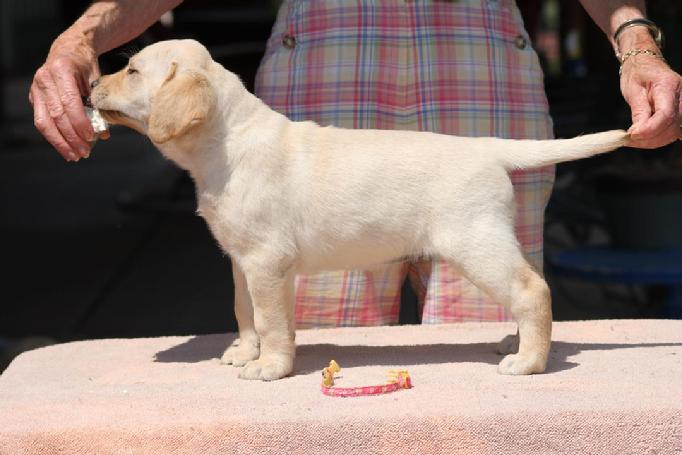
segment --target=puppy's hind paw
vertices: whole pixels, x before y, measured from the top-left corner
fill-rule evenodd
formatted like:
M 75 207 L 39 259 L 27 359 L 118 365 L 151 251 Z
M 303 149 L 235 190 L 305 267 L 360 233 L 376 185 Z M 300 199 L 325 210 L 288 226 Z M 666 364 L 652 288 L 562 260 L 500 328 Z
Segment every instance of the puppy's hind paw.
M 277 361 L 271 360 L 259 359 L 248 362 L 240 372 L 239 377 L 244 379 L 270 381 L 282 378 L 292 372 L 293 368 L 293 362 L 287 361 Z
M 546 361 L 541 359 L 541 357 L 536 355 L 529 355 L 511 354 L 506 356 L 505 356 L 498 366 L 498 373 L 508 375 L 527 375 L 535 373 L 541 373 L 545 371 Z
M 258 346 L 252 343 L 243 342 L 237 345 L 230 346 L 225 352 L 221 358 L 221 363 L 226 364 L 230 364 L 234 366 L 239 367 L 246 365 L 250 361 L 257 359 L 260 355 L 260 351 Z

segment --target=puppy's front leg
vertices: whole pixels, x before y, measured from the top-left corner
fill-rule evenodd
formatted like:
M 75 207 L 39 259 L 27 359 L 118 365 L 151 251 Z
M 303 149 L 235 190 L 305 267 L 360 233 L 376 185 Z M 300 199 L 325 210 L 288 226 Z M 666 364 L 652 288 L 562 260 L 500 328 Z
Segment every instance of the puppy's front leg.
M 234 303 L 239 332 L 239 338 L 226 350 L 221 359 L 222 364 L 230 364 L 240 367 L 245 365 L 246 363 L 259 357 L 259 339 L 254 326 L 254 313 L 251 298 L 248 291 L 246 279 L 243 272 L 236 261 L 232 260 L 232 267 L 235 289 L 235 299 Z
M 240 373 L 240 378 L 249 379 L 272 380 L 281 378 L 292 372 L 295 354 L 294 299 L 294 274 L 292 270 L 281 274 L 269 274 L 258 271 L 254 273 L 245 270 L 249 290 L 253 303 L 255 328 L 260 340 L 260 357 L 247 363 Z

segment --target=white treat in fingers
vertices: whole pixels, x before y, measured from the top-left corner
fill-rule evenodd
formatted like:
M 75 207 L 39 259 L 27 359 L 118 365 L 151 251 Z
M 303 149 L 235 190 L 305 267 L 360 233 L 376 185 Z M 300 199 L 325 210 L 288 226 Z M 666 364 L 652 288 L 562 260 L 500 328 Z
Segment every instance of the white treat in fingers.
M 86 106 L 85 108 L 87 117 L 88 117 L 94 130 L 97 135 L 108 130 L 108 125 L 106 121 L 101 115 L 98 109 Z

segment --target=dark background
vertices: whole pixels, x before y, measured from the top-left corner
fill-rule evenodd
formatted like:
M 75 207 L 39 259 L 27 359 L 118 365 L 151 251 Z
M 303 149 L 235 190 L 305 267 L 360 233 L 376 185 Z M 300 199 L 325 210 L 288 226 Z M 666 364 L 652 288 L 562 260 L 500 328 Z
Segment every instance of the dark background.
M 66 164 L 34 129 L 27 95 L 33 73 L 45 58 L 51 41 L 83 11 L 88 2 L 74 1 L 1 0 L 0 7 L 0 262 L 0 370 L 19 351 L 40 345 L 83 338 L 136 337 L 223 332 L 236 330 L 232 308 L 233 291 L 229 259 L 223 256 L 202 220 L 194 215 L 193 187 L 186 175 L 164 160 L 144 136 L 116 127 L 109 141 L 98 143 L 89 159 Z M 669 287 L 618 282 L 606 284 L 567 277 L 553 259 L 555 253 L 581 246 L 604 245 L 630 251 L 651 247 L 645 241 L 666 238 L 657 251 L 675 251 L 682 243 L 677 237 L 677 225 L 666 218 L 671 238 L 646 231 L 644 244 L 619 237 L 614 216 L 604 201 L 614 192 L 626 197 L 624 206 L 636 206 L 627 199 L 638 188 L 651 197 L 654 185 L 662 195 L 653 194 L 653 200 L 681 199 L 680 142 L 656 152 L 629 151 L 558 166 L 557 185 L 546 214 L 546 273 L 553 292 L 555 319 L 626 318 L 671 316 L 663 306 Z M 546 84 L 557 137 L 629 126 L 629 111 L 619 92 L 617 62 L 603 33 L 590 21 L 576 0 L 518 1 L 547 73 Z M 126 54 L 157 40 L 175 37 L 191 37 L 206 43 L 216 60 L 240 75 L 250 88 L 275 16 L 277 1 L 187 1 L 175 10 L 173 27 L 154 25 L 142 37 L 101 58 L 103 74 L 119 69 L 127 59 Z M 681 36 L 682 10 L 679 0 L 649 1 L 650 15 L 668 34 L 665 54 L 673 68 L 682 68 Z M 401 323 L 419 323 L 412 291 L 405 286 L 401 314 Z M 639 180 L 612 183 L 613 175 L 623 174 Z M 577 36 L 577 46 L 564 45 L 569 36 Z M 681 213 L 665 206 L 666 217 Z M 627 216 L 642 219 L 641 211 Z

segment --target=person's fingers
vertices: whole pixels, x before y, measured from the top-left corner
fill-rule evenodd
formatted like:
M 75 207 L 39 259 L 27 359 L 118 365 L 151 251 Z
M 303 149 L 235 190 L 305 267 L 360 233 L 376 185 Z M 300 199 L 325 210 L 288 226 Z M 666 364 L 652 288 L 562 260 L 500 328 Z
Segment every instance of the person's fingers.
M 80 157 L 65 140 L 49 114 L 43 98 L 39 90 L 35 86 L 31 88 L 29 97 L 34 107 L 34 125 L 46 139 L 60 154 L 66 161 L 77 161 Z
M 646 90 L 642 87 L 635 90 L 631 96 L 626 99 L 630 105 L 632 121 L 632 126 L 628 131 L 631 135 L 633 140 L 639 139 L 640 129 L 643 124 L 651 117 L 651 108 Z
M 678 139 L 680 127 L 679 106 L 679 93 L 677 93 L 677 88 L 671 85 L 662 84 L 651 87 L 650 97 L 654 108 L 653 115 L 639 125 L 638 132 L 635 138 L 641 145 L 642 148 L 655 148 L 664 146 Z
M 632 140 L 632 138 L 626 146 L 643 149 L 654 149 L 659 148 L 677 140 L 680 136 L 680 129 L 678 126 L 676 129 L 671 126 L 670 128 L 666 129 L 662 136 L 653 139 L 639 140 Z
M 676 117 L 673 122 L 673 126 L 677 126 L 677 140 L 682 140 L 682 87 L 678 91 L 675 100 L 675 107 Z
M 74 129 L 59 96 L 59 91 L 49 71 L 42 67 L 36 74 L 35 80 L 37 87 L 41 92 L 48 114 L 71 149 L 76 152 L 81 156 L 86 157 L 89 155 L 90 148 L 89 144 L 78 135 Z
M 660 134 L 647 139 L 631 139 L 627 146 L 644 149 L 652 149 L 659 148 L 677 140 L 682 136 L 680 126 L 672 122 L 670 125 L 660 132 Z
M 641 123 L 638 133 L 641 139 L 651 139 L 662 134 L 673 125 L 678 116 L 676 107 L 678 104 L 677 95 L 673 92 L 671 88 L 653 86 L 651 96 L 654 108 L 653 115 Z
M 673 124 L 671 124 L 657 136 L 649 139 L 631 139 L 628 145 L 630 147 L 645 149 L 653 149 L 662 147 L 673 142 L 681 137 L 680 127 Z
M 81 93 L 89 93 L 86 91 L 81 92 L 74 76 L 64 64 L 55 63 L 52 73 L 56 86 L 59 91 L 59 98 L 68 118 L 70 124 L 81 139 L 86 142 L 90 142 L 94 139 L 95 133 L 91 124 L 86 115 L 82 100 Z

